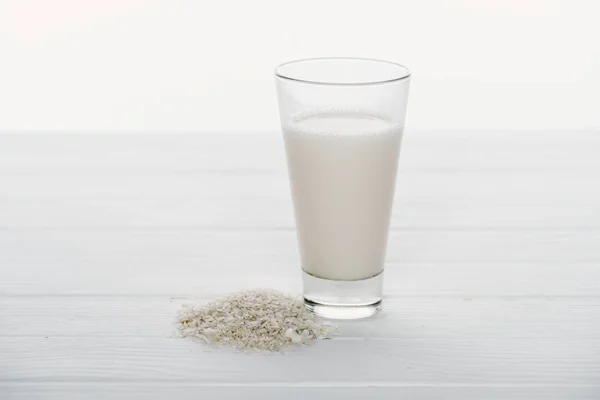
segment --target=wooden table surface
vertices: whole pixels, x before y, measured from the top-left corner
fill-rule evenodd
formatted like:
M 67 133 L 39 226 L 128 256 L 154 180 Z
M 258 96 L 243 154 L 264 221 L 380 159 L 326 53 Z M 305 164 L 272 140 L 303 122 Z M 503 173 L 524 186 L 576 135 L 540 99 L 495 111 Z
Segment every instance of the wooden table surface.
M 278 133 L 210 134 L 0 134 L 0 399 L 156 399 L 185 398 L 310 399 L 314 398 L 425 399 L 600 399 L 600 131 L 541 132 L 454 132 L 407 132 L 403 144 L 385 276 L 384 311 L 374 319 L 340 323 L 340 337 L 279 355 L 240 354 L 206 348 L 197 343 L 173 338 L 175 314 L 182 304 L 204 301 L 241 288 L 268 287 L 300 294 L 300 271 L 282 141 Z

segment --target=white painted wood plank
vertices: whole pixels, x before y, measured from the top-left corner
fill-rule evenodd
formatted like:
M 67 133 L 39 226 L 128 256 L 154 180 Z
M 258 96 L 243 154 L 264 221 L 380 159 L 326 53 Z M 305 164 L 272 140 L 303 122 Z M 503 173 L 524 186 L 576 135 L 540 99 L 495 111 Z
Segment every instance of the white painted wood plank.
M 537 331 L 504 336 L 492 326 L 487 335 L 463 329 L 428 335 L 425 329 L 407 334 L 401 339 L 342 339 L 323 341 L 312 347 L 292 350 L 283 355 L 250 355 L 207 349 L 194 342 L 169 338 L 99 337 L 0 338 L 0 351 L 3 355 L 1 382 L 136 382 L 147 381 L 171 383 L 186 381 L 240 385 L 259 382 L 292 385 L 299 381 L 339 385 L 360 382 L 366 385 L 396 383 L 424 385 L 447 384 L 507 384 L 597 385 L 600 374 L 600 339 L 595 331 L 571 332 L 567 335 L 557 335 L 541 328 Z
M 283 171 L 275 174 L 198 172 L 181 174 L 133 174 L 97 175 L 93 176 L 79 175 L 0 175 L 1 197 L 7 199 L 37 198 L 42 200 L 72 198 L 82 199 L 149 198 L 161 199 L 210 197 L 215 198 L 230 198 L 238 196 L 265 198 L 278 198 L 290 202 L 287 174 Z M 600 198 L 597 173 L 558 172 L 554 173 L 513 171 L 493 175 L 476 172 L 452 173 L 438 172 L 406 173 L 401 170 L 398 176 L 396 192 L 397 199 L 436 199 L 443 198 L 452 200 L 458 198 L 496 199 L 513 202 L 520 200 L 527 204 L 563 202 L 572 200 L 576 203 L 583 202 L 589 205 Z
M 219 135 L 122 135 L 34 135 L 6 134 L 0 135 L 0 175 L 8 173 L 57 173 L 73 175 L 102 173 L 119 174 L 128 172 L 151 173 L 170 171 L 221 170 L 271 171 L 285 168 L 282 139 L 279 132 L 265 132 L 257 134 Z M 404 138 L 401 170 L 413 171 L 442 170 L 447 171 L 476 170 L 484 172 L 517 169 L 536 170 L 543 169 L 584 171 L 598 166 L 600 162 L 596 156 L 600 141 L 600 134 L 596 131 L 552 132 L 407 132 Z
M 235 399 L 280 399 L 295 400 L 340 398 L 345 399 L 366 399 L 395 400 L 399 399 L 424 400 L 457 399 L 466 400 L 533 400 L 537 399 L 552 400 L 597 400 L 600 390 L 600 386 L 503 386 L 422 386 L 366 386 L 359 383 L 337 387 L 311 386 L 307 384 L 289 387 L 285 386 L 211 386 L 188 383 L 169 384 L 148 382 L 140 383 L 117 383 L 111 382 L 102 384 L 90 383 L 0 383 L 0 393 L 5 393 L 7 400 L 48 400 L 52 399 L 77 400 L 84 398 L 89 400 L 120 399 L 135 400 L 162 400 L 170 398 Z
M 281 263 L 282 267 L 296 264 L 298 258 L 295 231 L 270 231 L 238 230 L 204 231 L 174 229 L 159 231 L 138 230 L 134 231 L 46 231 L 28 230 L 0 231 L 0 263 L 19 262 L 24 265 L 58 261 L 73 262 L 128 260 L 142 264 L 151 260 L 159 261 L 164 264 L 178 258 L 197 260 L 199 266 L 217 268 L 226 265 L 234 265 L 240 269 L 244 266 L 259 268 L 264 264 Z M 390 232 L 387 261 L 391 263 L 478 262 L 600 262 L 600 231 L 450 231 L 434 230 Z
M 0 229 L 28 229 L 137 230 L 141 229 L 156 230 L 177 228 L 206 230 L 211 229 L 295 229 L 291 199 L 281 196 L 261 197 L 241 192 L 237 196 L 219 197 L 174 195 L 170 198 L 141 197 L 137 198 L 43 198 L 35 197 L 12 199 L 0 198 Z M 600 209 L 595 199 L 567 199 L 545 198 L 536 203 L 516 200 L 510 201 L 492 198 L 485 199 L 465 197 L 449 199 L 439 196 L 428 199 L 413 199 L 408 193 L 400 195 L 394 207 L 391 230 L 451 229 L 541 230 L 546 229 L 564 230 L 583 229 L 600 229 Z
M 70 259 L 29 262 L 16 260 L 1 263 L 0 294 L 5 299 L 11 296 L 44 295 L 70 296 L 74 295 L 131 296 L 212 297 L 219 294 L 251 287 L 270 287 L 293 293 L 301 293 L 301 276 L 299 262 L 295 257 L 288 262 L 270 262 L 260 259 L 252 260 L 240 253 L 238 260 L 230 262 L 206 259 L 178 257 L 170 259 L 156 259 L 149 257 L 144 259 L 124 260 Z M 506 262 L 479 262 L 389 263 L 385 269 L 384 290 L 385 296 L 460 296 L 464 297 L 483 296 L 600 296 L 600 262 L 575 263 L 571 262 Z M 242 274 L 243 279 L 231 279 Z
M 250 285 L 261 286 L 269 285 L 296 290 L 300 284 L 300 270 L 294 231 L 130 231 L 27 231 L 0 231 L 1 294 L 113 294 L 118 293 L 147 294 L 183 294 L 212 293 L 216 290 L 231 290 Z M 600 231 L 505 231 L 435 231 L 391 232 L 388 250 L 387 293 L 513 293 L 596 294 L 600 287 Z M 230 278 L 244 276 L 243 280 Z M 217 280 L 222 286 L 213 286 Z
M 340 328 L 340 339 L 408 339 L 419 337 L 433 341 L 443 340 L 446 336 L 454 337 L 461 335 L 484 338 L 489 336 L 517 338 L 536 336 L 568 342 L 577 338 L 581 340 L 600 339 L 600 297 L 561 297 L 555 298 L 517 297 L 404 297 L 385 298 L 383 311 L 374 318 L 356 321 L 335 321 Z M 207 295 L 203 298 L 175 299 L 167 297 L 55 297 L 30 296 L 0 299 L 0 337 L 29 338 L 107 337 L 158 338 L 170 337 L 175 331 L 175 316 L 184 304 L 204 304 L 211 300 Z

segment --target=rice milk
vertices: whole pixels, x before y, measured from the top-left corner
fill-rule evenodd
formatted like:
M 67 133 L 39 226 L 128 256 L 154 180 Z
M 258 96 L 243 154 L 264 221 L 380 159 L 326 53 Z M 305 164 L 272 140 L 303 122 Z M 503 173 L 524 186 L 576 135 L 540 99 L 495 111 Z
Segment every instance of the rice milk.
M 296 114 L 283 128 L 302 266 L 307 273 L 320 278 L 335 280 L 358 280 L 373 277 L 383 271 L 400 147 L 403 128 L 377 116 L 359 112 L 328 111 Z

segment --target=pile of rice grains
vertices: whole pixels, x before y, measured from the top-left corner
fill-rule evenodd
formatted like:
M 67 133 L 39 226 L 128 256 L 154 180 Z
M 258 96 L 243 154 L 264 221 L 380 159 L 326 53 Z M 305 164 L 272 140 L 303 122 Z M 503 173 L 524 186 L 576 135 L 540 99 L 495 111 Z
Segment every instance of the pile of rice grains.
M 251 351 L 274 352 L 283 350 L 289 347 L 312 344 L 319 339 L 328 339 L 336 334 L 337 328 L 327 322 L 322 321 L 306 308 L 302 299 L 271 290 L 249 290 L 231 294 L 201 306 L 184 306 L 177 317 L 179 336 L 186 338 L 198 339 L 208 344 L 232 348 L 243 351 Z

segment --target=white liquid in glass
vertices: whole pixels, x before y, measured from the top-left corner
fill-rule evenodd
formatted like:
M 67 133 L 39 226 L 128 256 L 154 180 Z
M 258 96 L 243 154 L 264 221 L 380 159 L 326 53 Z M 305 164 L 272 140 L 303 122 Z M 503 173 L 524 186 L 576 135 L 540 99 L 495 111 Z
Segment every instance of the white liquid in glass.
M 335 280 L 359 280 L 375 276 L 383 270 L 403 127 L 366 113 L 331 111 L 296 115 L 284 128 L 284 137 L 295 213 L 302 267 L 307 273 L 320 278 Z

